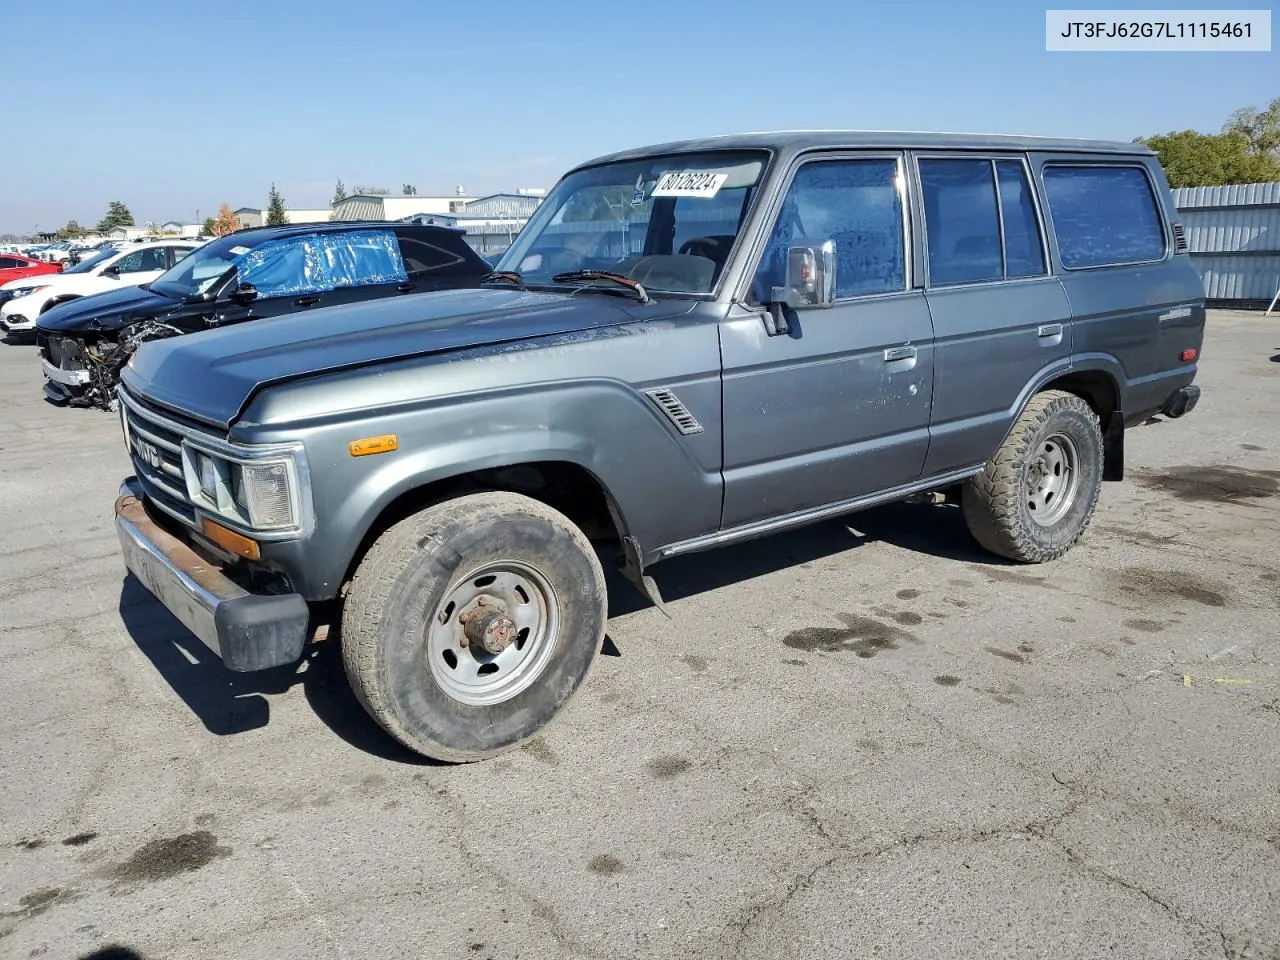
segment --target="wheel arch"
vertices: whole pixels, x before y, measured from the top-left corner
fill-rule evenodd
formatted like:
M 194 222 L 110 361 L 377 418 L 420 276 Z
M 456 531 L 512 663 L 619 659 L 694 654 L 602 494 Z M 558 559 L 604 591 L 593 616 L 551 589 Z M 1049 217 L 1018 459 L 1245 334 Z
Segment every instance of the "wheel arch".
M 565 515 L 593 544 L 607 549 L 616 545 L 628 574 L 633 568 L 638 576 L 642 568 L 642 556 L 617 499 L 598 475 L 580 462 L 568 459 L 524 459 L 513 457 L 506 461 L 423 480 L 397 492 L 382 504 L 362 534 L 349 562 L 343 582 L 349 581 L 369 548 L 387 529 L 409 516 L 437 503 L 470 493 L 500 491 L 522 494 L 543 503 Z

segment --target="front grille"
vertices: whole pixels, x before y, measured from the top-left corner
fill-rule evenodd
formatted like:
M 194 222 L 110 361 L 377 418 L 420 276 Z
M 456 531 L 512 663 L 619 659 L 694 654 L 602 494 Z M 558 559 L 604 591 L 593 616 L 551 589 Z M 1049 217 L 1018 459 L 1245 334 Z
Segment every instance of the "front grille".
M 195 511 L 188 497 L 183 472 L 181 443 L 184 437 L 183 428 L 175 422 L 149 410 L 122 388 L 118 393 L 129 437 L 129 452 L 135 471 L 148 496 L 157 507 L 189 526 L 196 527 Z
M 67 370 L 82 370 L 86 369 L 82 342 L 76 339 L 54 335 L 42 335 L 39 342 L 42 353 L 51 365 Z

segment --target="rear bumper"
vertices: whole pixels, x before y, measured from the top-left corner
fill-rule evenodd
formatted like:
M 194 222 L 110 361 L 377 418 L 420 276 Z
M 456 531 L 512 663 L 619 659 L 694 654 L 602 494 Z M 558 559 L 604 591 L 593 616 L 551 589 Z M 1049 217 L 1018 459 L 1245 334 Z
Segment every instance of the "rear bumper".
M 155 522 L 146 512 L 138 482 L 131 477 L 122 487 L 115 505 L 115 520 L 126 567 L 180 622 L 222 659 L 228 669 L 245 672 L 296 662 L 303 652 L 309 621 L 309 609 L 300 594 L 266 596 L 249 593 Z
M 1200 387 L 1195 385 L 1189 385 L 1180 388 L 1168 397 L 1161 409 L 1161 413 L 1170 418 L 1178 418 L 1191 412 L 1197 404 L 1201 393 Z

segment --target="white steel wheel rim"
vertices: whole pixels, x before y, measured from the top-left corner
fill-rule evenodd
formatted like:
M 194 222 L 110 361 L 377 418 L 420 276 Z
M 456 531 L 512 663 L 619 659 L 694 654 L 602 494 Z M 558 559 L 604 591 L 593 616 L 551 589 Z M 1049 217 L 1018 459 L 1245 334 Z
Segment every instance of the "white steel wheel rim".
M 1051 526 L 1059 521 L 1071 508 L 1075 501 L 1079 485 L 1079 456 L 1074 442 L 1063 434 L 1053 434 L 1041 441 L 1035 453 L 1028 463 L 1025 473 L 1025 501 L 1032 520 L 1040 526 Z
M 503 560 L 486 563 L 454 581 L 426 624 L 426 656 L 431 676 L 442 690 L 454 700 L 470 706 L 490 706 L 510 700 L 529 687 L 541 675 L 557 646 L 559 630 L 559 606 L 552 583 L 539 569 L 523 561 Z M 499 653 L 490 653 L 476 643 L 468 641 L 459 615 L 473 609 L 481 596 L 499 599 L 516 628 L 516 640 Z

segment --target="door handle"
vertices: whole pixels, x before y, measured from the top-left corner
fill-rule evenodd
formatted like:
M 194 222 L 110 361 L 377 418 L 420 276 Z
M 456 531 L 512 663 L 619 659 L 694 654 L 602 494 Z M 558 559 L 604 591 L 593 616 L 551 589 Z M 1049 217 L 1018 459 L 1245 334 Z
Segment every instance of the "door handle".
M 892 362 L 915 359 L 917 355 L 917 348 L 910 346 L 897 347 L 884 349 L 883 358 L 885 362 Z
M 1062 323 L 1052 323 L 1039 326 L 1038 331 L 1038 336 L 1042 338 L 1060 336 L 1063 331 Z
M 295 301 L 295 305 L 305 307 L 310 306 L 320 302 L 321 297 L 314 295 L 298 297 Z

